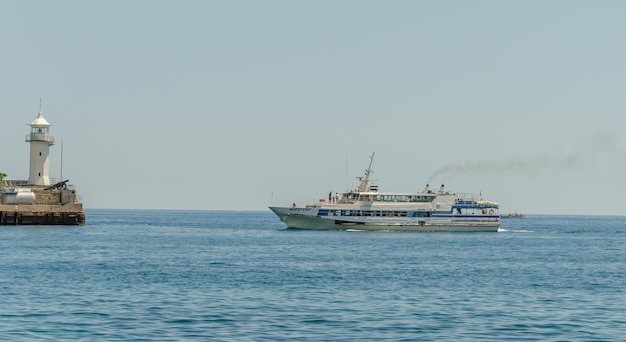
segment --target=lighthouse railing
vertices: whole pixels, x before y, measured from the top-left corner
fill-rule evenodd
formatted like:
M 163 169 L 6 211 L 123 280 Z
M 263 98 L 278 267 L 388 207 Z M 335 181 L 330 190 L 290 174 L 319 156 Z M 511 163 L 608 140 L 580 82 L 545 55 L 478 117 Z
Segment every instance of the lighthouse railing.
M 54 137 L 47 133 L 30 132 L 32 133 L 26 135 L 26 142 L 35 141 L 40 141 L 47 142 L 51 144 L 54 144 Z

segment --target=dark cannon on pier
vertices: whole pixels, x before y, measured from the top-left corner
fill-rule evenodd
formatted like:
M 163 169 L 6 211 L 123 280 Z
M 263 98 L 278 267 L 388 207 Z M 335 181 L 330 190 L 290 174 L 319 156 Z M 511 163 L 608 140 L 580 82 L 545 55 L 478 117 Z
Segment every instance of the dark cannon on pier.
M 45 189 L 46 190 L 63 190 L 67 189 L 67 182 L 69 182 L 69 180 L 65 180 L 65 181 L 58 182 Z

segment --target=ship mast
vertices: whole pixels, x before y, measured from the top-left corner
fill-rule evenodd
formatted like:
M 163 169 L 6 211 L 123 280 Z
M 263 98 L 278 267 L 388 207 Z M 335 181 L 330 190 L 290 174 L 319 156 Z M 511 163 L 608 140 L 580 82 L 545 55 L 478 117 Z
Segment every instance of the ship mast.
M 370 174 L 374 172 L 371 168 L 375 152 L 375 150 L 370 157 L 370 162 L 368 167 L 365 172 L 365 176 L 363 177 L 357 177 L 357 179 L 362 180 L 360 184 L 356 189 L 357 192 L 366 192 L 368 188 Z

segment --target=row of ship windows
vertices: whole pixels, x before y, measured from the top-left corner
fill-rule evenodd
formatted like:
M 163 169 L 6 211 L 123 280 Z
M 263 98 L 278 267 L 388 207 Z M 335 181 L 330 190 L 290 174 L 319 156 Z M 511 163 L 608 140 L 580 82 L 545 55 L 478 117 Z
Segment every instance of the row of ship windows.
M 388 202 L 430 202 L 435 198 L 431 196 L 413 195 L 364 195 L 352 194 L 348 194 L 347 197 L 348 200 L 371 201 Z
M 329 210 L 328 215 L 331 216 L 359 216 L 382 217 L 405 217 L 409 216 L 409 212 L 405 211 L 372 211 L 350 210 Z M 417 217 L 429 217 L 433 214 L 430 212 L 412 212 L 412 216 Z

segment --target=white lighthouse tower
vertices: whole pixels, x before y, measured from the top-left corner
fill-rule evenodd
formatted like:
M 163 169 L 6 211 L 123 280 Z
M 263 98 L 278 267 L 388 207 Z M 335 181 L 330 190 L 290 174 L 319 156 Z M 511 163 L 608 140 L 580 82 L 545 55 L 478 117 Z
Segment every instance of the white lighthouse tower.
M 26 136 L 26 142 L 30 142 L 30 168 L 28 182 L 28 184 L 45 186 L 50 185 L 49 172 L 49 150 L 50 146 L 54 145 L 54 138 L 49 133 L 49 127 L 50 125 L 45 119 L 40 111 L 36 119 L 30 124 L 31 128 L 30 134 Z

